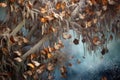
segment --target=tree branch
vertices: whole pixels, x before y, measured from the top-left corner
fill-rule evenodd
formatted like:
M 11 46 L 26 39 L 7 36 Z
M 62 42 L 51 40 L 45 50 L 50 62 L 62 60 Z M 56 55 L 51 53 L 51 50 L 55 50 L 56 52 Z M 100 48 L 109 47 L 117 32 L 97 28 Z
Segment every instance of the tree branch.
M 29 50 L 22 56 L 22 59 L 25 60 L 28 55 L 29 57 L 29 55 L 34 53 L 38 48 L 40 48 L 41 45 L 49 39 L 51 38 L 51 34 L 47 34 L 49 35 L 46 35 L 36 44 Z
M 12 31 L 10 35 L 14 35 L 12 36 L 16 35 L 17 32 L 22 28 L 25 23 L 25 18 L 23 21 L 18 24 L 16 28 Z

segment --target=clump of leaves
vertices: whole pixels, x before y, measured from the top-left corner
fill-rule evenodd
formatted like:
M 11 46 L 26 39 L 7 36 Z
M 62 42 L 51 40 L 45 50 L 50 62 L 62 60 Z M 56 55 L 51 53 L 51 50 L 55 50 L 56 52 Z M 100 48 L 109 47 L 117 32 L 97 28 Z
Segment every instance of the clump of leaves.
M 54 78 L 52 74 L 57 66 L 61 67 L 60 68 L 61 76 L 65 78 L 67 75 L 66 76 L 67 71 L 66 67 L 64 63 L 66 59 L 64 54 L 62 54 L 62 48 L 64 47 L 64 43 L 60 40 L 62 35 L 63 40 L 64 39 L 71 39 L 72 36 L 67 32 L 71 29 L 75 31 L 75 32 L 83 37 L 82 42 L 88 44 L 86 47 L 89 51 L 94 50 L 94 51 L 100 47 L 102 49 L 101 54 L 103 55 L 108 52 L 107 45 L 106 45 L 109 40 L 113 40 L 114 38 L 112 34 L 114 34 L 116 39 L 117 38 L 119 38 L 120 29 L 119 25 L 120 13 L 120 1 L 118 0 L 5 0 L 4 2 L 0 2 L 0 7 L 6 9 L 7 14 L 5 18 L 5 21 L 0 21 L 0 54 L 1 52 L 0 59 L 0 78 L 4 80 L 5 79 L 9 80 L 13 79 L 16 80 L 20 79 L 21 80 L 34 79 L 36 80 L 41 79 L 50 80 Z M 73 40 L 74 45 L 75 44 L 79 44 L 79 37 Z M 43 74 L 47 74 L 49 75 L 41 76 L 41 75 Z M 47 43 L 48 42 L 47 46 L 43 44 Z M 78 61 L 77 59 L 78 64 L 80 63 L 79 59 Z M 24 28 L 27 31 L 23 31 Z M 68 65 L 72 66 L 71 64 Z M 62 65 L 64 66 L 59 66 Z

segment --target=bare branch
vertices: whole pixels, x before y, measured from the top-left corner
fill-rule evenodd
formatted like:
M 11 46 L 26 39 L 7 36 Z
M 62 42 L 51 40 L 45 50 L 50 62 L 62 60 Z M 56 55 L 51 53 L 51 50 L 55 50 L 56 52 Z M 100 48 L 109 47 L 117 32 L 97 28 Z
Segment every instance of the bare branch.
M 12 36 L 16 35 L 17 32 L 22 28 L 25 23 L 25 18 L 23 21 L 18 24 L 16 28 L 12 31 L 10 35 L 14 35 Z
M 28 51 L 22 56 L 22 59 L 25 60 L 28 55 L 29 57 L 29 55 L 34 53 L 37 49 L 39 49 L 42 44 L 51 38 L 51 34 L 47 34 L 49 35 L 46 35 L 36 44 Z

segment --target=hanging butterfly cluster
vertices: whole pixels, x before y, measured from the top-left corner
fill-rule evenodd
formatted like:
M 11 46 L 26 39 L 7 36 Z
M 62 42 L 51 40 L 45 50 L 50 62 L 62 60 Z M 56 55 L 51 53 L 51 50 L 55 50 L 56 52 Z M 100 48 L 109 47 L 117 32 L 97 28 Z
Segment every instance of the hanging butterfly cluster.
M 64 40 L 71 39 L 73 36 L 67 31 L 72 30 L 76 32 L 78 37 L 76 37 L 73 41 L 74 44 L 77 45 L 80 43 L 79 40 L 80 36 L 82 36 L 82 43 L 86 45 L 86 49 L 89 51 L 95 51 L 100 48 L 101 48 L 101 54 L 103 55 L 109 51 L 107 47 L 108 42 L 114 39 L 118 39 L 120 36 L 120 0 L 6 0 L 2 2 L 0 2 L 0 7 L 4 9 L 6 9 L 5 10 L 7 14 L 4 21 L 0 21 L 0 54 L 1 52 L 0 59 L 0 79 L 12 79 L 19 80 L 17 79 L 24 80 L 30 80 L 28 79 L 40 80 L 44 79 L 45 80 L 53 80 L 55 76 L 53 74 L 56 67 L 54 66 L 59 66 L 60 72 L 62 77 L 65 78 L 67 74 L 67 69 L 65 64 L 65 60 L 67 60 L 66 55 L 62 53 L 61 49 L 65 46 L 64 45 L 61 40 L 61 35 Z M 72 63 L 68 63 L 69 66 L 72 66 Z M 48 43 L 48 45 L 44 47 L 45 43 Z M 78 65 L 80 62 L 78 59 L 77 61 Z

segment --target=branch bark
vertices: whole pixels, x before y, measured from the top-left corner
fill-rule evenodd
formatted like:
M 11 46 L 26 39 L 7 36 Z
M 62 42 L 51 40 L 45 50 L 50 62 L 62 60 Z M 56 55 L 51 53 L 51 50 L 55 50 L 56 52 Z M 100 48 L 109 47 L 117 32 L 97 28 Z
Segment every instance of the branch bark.
M 12 36 L 16 35 L 16 34 L 23 26 L 24 24 L 25 26 L 25 18 L 23 21 L 19 23 L 15 29 L 10 33 L 10 35 L 14 35 Z
M 53 34 L 48 34 L 46 35 L 36 44 L 29 50 L 21 57 L 24 61 L 26 58 L 27 57 L 31 54 L 34 54 L 35 51 L 40 48 L 41 45 L 53 36 L 50 36 Z

